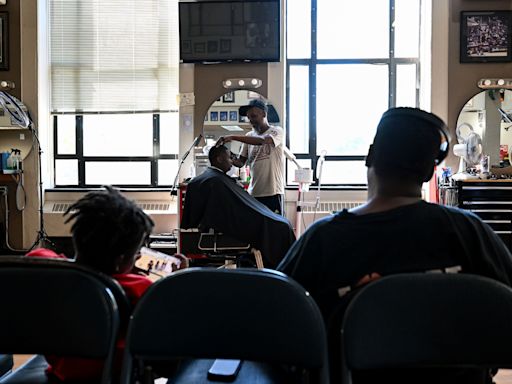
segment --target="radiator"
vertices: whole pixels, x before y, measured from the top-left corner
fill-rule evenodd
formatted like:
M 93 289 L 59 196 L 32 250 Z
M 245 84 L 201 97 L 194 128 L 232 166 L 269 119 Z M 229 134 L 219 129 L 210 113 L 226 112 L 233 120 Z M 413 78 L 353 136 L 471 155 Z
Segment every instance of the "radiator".
M 154 221 L 155 225 L 153 233 L 157 234 L 162 233 L 169 233 L 178 226 L 176 205 L 175 201 L 165 200 L 158 201 L 156 200 L 134 200 L 137 205 Z M 46 201 L 43 208 L 43 215 L 46 233 L 51 237 L 65 237 L 70 236 L 70 223 L 64 224 L 65 219 L 63 215 L 74 202 L 69 200 L 59 200 L 55 201 Z
M 365 203 L 362 201 L 324 201 L 320 203 L 318 209 L 315 209 L 315 206 L 306 206 L 302 207 L 302 221 L 301 226 L 302 230 L 306 229 L 314 222 L 319 219 L 324 217 L 329 216 L 344 209 L 348 210 L 357 207 Z

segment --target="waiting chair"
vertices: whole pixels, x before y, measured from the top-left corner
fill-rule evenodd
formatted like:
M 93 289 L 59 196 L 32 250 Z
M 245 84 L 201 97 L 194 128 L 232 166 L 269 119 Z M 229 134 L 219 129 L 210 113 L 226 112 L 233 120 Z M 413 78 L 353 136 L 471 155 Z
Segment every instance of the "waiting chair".
M 13 367 L 13 356 L 10 354 L 1 354 L 0 357 L 0 378 L 10 373 Z
M 343 383 L 351 383 L 354 371 L 364 374 L 376 370 L 390 374 L 408 371 L 407 382 L 416 382 L 426 374 L 454 374 L 453 369 L 465 370 L 470 369 L 483 375 L 487 368 L 512 368 L 512 289 L 496 281 L 475 275 L 457 274 L 419 274 L 414 273 L 390 276 L 377 280 L 361 290 L 350 303 L 345 314 L 341 331 Z
M 183 363 L 178 373 L 170 379 L 168 383 L 208 383 L 207 370 L 216 358 L 245 360 L 234 383 L 278 383 L 295 382 L 326 383 L 328 378 L 325 328 L 318 308 L 307 292 L 295 282 L 280 272 L 269 270 L 243 269 L 228 270 L 190 268 L 176 273 L 159 281 L 150 287 L 135 309 L 130 323 L 123 365 L 122 384 L 133 383 L 137 373 L 147 367 L 146 361 L 164 361 L 180 358 L 213 360 L 189 360 Z M 289 375 L 272 368 L 281 364 L 295 366 L 301 380 L 290 381 Z
M 4 311 L 0 319 L 0 353 L 51 355 L 101 359 L 105 361 L 101 383 L 109 383 L 111 379 L 111 371 L 113 355 L 120 322 L 118 306 L 113 293 L 122 298 L 124 294 L 120 286 L 109 277 L 94 272 L 71 261 L 18 256 L 14 257 L 0 256 L 0 289 Z M 37 356 L 22 367 L 3 378 L 0 383 L 47 383 L 48 379 L 45 374 L 46 362 L 42 356 Z

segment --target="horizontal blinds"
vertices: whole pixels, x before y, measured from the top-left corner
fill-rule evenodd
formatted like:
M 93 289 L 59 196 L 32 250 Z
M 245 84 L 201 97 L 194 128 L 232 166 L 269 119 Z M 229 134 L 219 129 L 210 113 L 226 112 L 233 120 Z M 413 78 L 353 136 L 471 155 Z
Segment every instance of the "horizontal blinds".
M 51 106 L 52 112 L 113 112 L 162 111 L 177 110 L 178 78 L 178 0 L 50 0 L 50 24 Z

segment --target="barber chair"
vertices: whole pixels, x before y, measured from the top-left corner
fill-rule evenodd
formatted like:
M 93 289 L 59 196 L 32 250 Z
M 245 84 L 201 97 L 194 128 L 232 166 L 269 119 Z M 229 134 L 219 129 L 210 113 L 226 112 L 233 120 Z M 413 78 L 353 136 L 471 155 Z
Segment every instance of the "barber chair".
M 180 252 L 184 254 L 193 261 L 199 261 L 211 264 L 221 264 L 221 267 L 230 268 L 240 267 L 243 259 L 249 257 L 253 257 L 257 268 L 260 269 L 264 268 L 261 252 L 251 247 L 249 243 L 243 242 L 223 233 L 215 232 L 212 228 L 207 232 L 202 232 L 197 228 L 191 229 L 180 229 Z

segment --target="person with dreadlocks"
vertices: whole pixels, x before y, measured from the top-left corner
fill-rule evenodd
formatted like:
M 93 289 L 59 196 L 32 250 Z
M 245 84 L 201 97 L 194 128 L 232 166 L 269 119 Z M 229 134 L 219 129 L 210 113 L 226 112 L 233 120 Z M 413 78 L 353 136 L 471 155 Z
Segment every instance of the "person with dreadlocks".
M 154 223 L 134 202 L 129 200 L 118 191 L 108 186 L 103 190 L 89 193 L 70 206 L 64 214 L 67 218 L 65 223 L 72 222 L 71 230 L 76 262 L 90 268 L 108 275 L 118 281 L 133 306 L 137 302 L 145 291 L 153 282 L 146 277 L 131 272 L 139 250 L 151 233 Z M 60 381 L 76 381 L 99 382 L 104 361 L 91 359 L 50 356 L 45 356 L 49 366 L 46 372 L 50 378 Z M 40 248 L 29 252 L 26 256 L 53 258 L 66 258 L 48 249 Z M 116 356 L 116 362 L 120 363 L 125 340 L 118 340 Z M 120 372 L 120 364 L 115 370 Z

